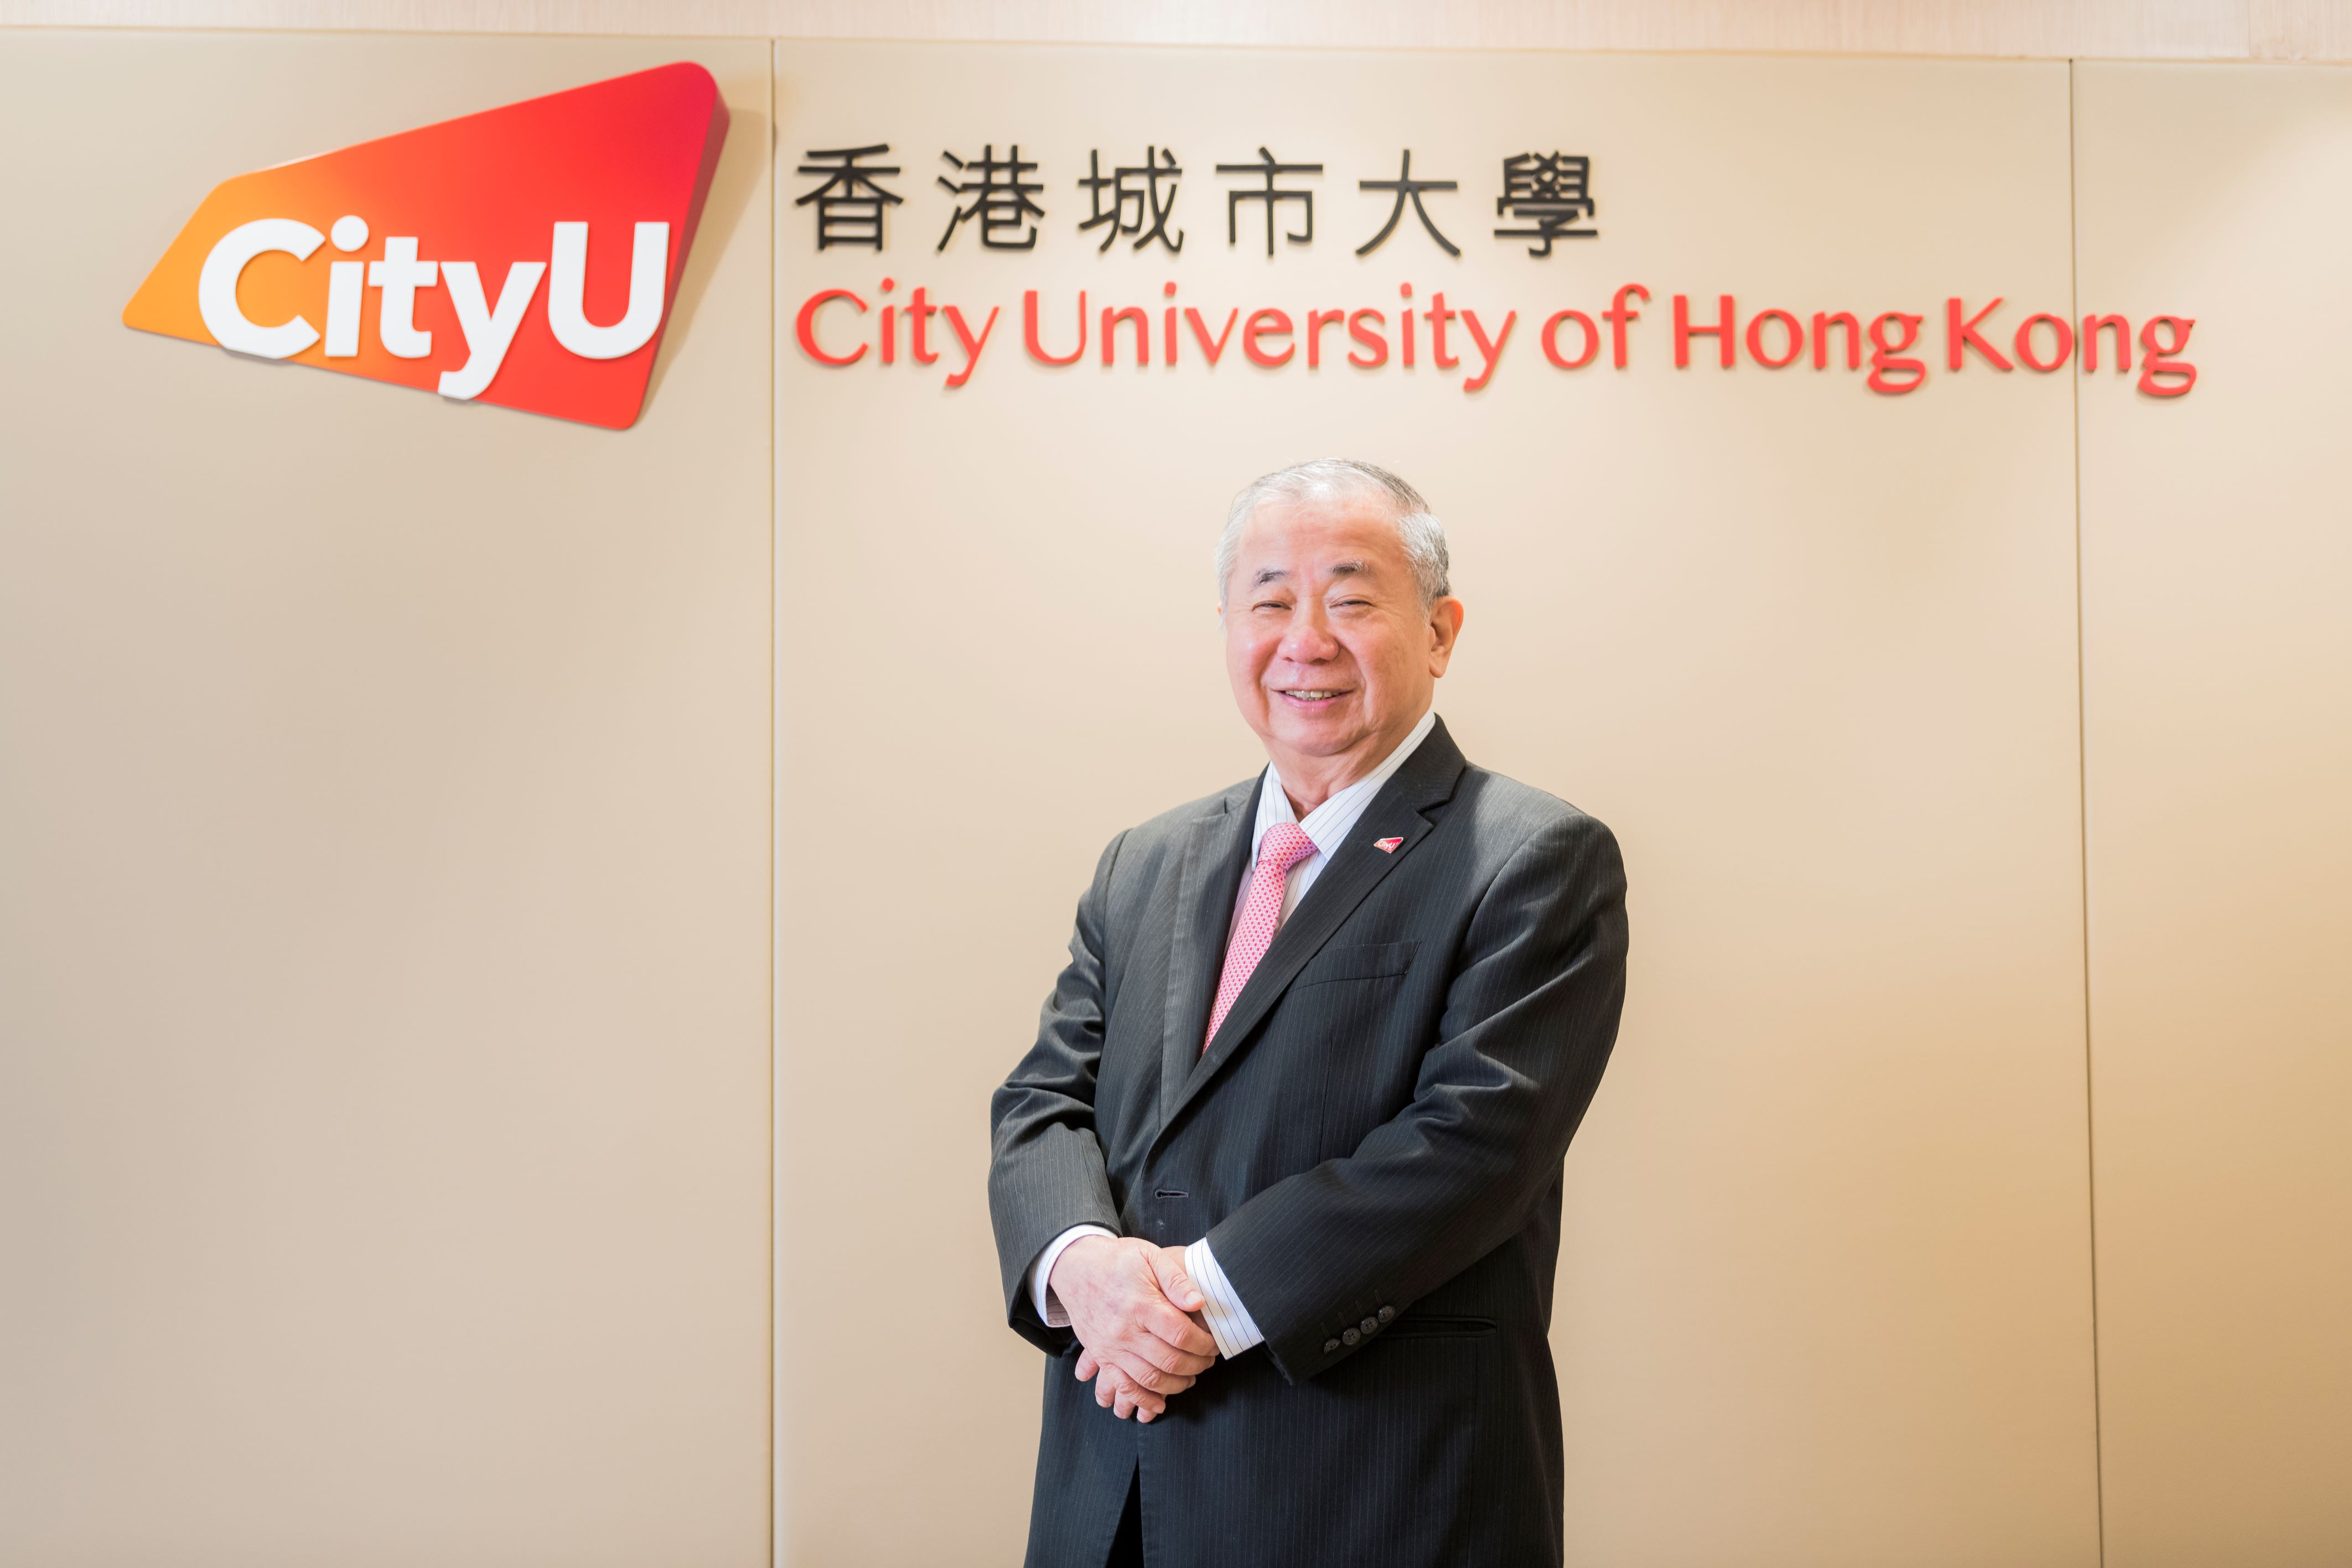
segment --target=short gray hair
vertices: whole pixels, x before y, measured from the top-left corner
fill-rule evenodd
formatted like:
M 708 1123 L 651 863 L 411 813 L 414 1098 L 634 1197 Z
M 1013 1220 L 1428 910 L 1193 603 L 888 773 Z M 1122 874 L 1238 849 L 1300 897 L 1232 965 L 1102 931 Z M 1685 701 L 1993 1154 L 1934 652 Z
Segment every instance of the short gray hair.
M 1370 494 L 1387 503 L 1424 607 L 1450 593 L 1450 559 L 1444 528 L 1420 494 L 1402 477 L 1370 463 L 1340 458 L 1318 458 L 1286 467 L 1256 478 L 1235 497 L 1215 552 L 1220 606 L 1223 603 L 1244 528 L 1258 507 L 1270 499 L 1296 501 L 1343 493 Z

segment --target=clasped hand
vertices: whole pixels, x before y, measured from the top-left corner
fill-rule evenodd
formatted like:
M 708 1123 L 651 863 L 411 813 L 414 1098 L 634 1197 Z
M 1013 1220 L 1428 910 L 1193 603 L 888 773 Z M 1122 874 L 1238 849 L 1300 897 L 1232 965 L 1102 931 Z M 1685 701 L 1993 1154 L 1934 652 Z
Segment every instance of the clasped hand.
M 1216 1344 L 1198 1315 L 1206 1301 L 1186 1273 L 1182 1249 L 1157 1247 L 1139 1239 L 1089 1236 L 1069 1245 L 1057 1258 L 1048 1281 L 1083 1349 L 1075 1370 L 1078 1380 L 1095 1380 L 1097 1405 L 1147 1423 L 1165 1411 L 1167 1398 L 1188 1388 L 1215 1361 Z

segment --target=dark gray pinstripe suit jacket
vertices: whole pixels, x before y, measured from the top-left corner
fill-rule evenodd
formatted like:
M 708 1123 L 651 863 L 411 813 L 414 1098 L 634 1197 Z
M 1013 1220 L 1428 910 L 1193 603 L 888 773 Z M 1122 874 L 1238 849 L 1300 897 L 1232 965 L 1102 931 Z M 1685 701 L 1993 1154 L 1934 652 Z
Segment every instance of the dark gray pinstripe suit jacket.
M 1546 1337 L 1559 1240 L 1562 1155 L 1600 1081 L 1619 1022 L 1627 939 L 1622 862 L 1609 830 L 1553 797 L 1469 765 L 1441 723 L 1383 788 L 1281 929 L 1204 1054 L 1201 1048 L 1255 818 L 1255 779 L 1129 830 L 1110 843 L 1079 906 L 1069 961 L 1043 1010 L 1037 1042 L 993 1097 L 991 1204 L 1011 1326 L 1050 1355 L 1028 1557 L 1032 1568 L 1100 1568 L 1133 1479 L 1140 1482 L 1146 1555 L 1154 1568 L 1423 1568 L 1558 1563 L 1562 1549 L 1561 1437 L 1557 1387 Z M 1266 1343 L 1211 1369 L 1151 1425 L 1118 1420 L 1072 1377 L 1073 1334 L 1038 1321 L 1023 1278 L 1052 1238 L 1084 1221 L 1171 1245 L 1205 1234 Z

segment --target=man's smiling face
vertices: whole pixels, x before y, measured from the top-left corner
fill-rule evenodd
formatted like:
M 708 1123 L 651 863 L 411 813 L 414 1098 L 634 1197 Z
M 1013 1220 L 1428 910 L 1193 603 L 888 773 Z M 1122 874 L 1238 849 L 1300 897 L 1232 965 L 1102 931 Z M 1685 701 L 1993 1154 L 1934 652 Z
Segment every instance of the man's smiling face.
M 1463 610 L 1452 597 L 1423 605 L 1396 524 L 1384 497 L 1343 490 L 1300 499 L 1271 498 L 1260 506 L 1243 528 L 1222 611 L 1230 679 L 1238 706 L 1295 797 L 1304 792 L 1316 801 L 1371 769 L 1405 737 L 1431 703 L 1434 681 L 1446 668 Z

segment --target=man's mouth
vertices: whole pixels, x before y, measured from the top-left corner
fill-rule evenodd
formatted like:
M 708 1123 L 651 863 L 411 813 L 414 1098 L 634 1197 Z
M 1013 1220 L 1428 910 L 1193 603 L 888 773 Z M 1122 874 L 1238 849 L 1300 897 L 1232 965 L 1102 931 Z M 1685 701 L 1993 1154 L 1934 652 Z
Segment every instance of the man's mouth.
M 1295 703 L 1305 704 L 1316 704 L 1332 701 L 1347 694 L 1344 688 L 1276 688 L 1277 695 Z

